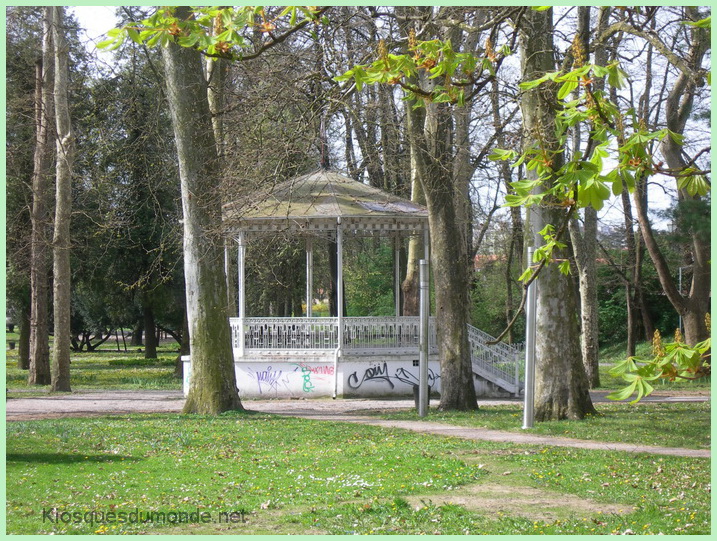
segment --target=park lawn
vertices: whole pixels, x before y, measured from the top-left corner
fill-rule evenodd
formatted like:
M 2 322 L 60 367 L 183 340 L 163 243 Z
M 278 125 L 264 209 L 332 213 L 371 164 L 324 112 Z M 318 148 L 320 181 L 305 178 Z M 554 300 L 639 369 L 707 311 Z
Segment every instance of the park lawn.
M 158 359 L 145 359 L 142 351 L 116 351 L 111 343 L 94 352 L 71 352 L 71 386 L 74 391 L 85 390 L 181 390 L 181 380 L 173 377 L 174 365 L 178 354 L 176 344 L 168 344 L 158 347 Z M 9 397 L 18 396 L 12 391 L 22 391 L 22 396 L 27 396 L 26 392 L 45 393 L 50 386 L 29 386 L 27 382 L 28 371 L 17 368 L 17 350 L 6 351 L 6 387 L 10 390 Z
M 483 406 L 476 412 L 439 412 L 433 406 L 425 420 L 432 422 L 439 422 L 475 428 L 483 428 L 579 439 L 640 444 L 644 445 L 698 449 L 710 448 L 711 438 L 710 402 L 643 403 L 632 405 L 625 403 L 595 403 L 598 415 L 588 415 L 584 420 L 535 422 L 534 427 L 528 430 L 522 429 L 523 419 L 523 405 L 507 403 L 499 406 Z M 399 411 L 371 412 L 387 419 L 420 420 L 415 409 Z
M 144 415 L 82 419 L 63 419 L 7 423 L 7 532 L 12 534 L 115 533 L 311 533 L 544 534 L 674 533 L 708 534 L 710 526 L 710 460 L 471 441 L 354 424 L 323 422 L 248 412 L 216 416 Z M 171 524 L 182 519 L 181 513 L 209 513 L 216 520 L 222 511 L 244 519 L 236 523 Z M 129 524 L 130 512 L 163 512 L 169 524 Z M 551 511 L 517 498 L 529 490 L 557 506 Z M 99 523 L 100 513 L 115 513 L 115 522 Z

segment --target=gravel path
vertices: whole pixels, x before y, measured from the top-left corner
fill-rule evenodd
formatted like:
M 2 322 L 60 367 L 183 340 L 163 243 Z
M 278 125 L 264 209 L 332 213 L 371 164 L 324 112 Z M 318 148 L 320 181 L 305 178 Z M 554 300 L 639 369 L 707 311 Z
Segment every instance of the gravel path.
M 384 420 L 365 415 L 366 411 L 377 410 L 406 409 L 414 406 L 413 400 L 339 399 L 298 400 L 278 399 L 274 400 L 244 400 L 244 406 L 250 410 L 321 420 L 339 421 L 413 430 L 419 432 L 451 436 L 474 440 L 483 440 L 522 444 L 563 446 L 610 451 L 643 452 L 655 454 L 710 458 L 710 450 L 703 450 L 641 446 L 633 444 L 613 443 L 536 435 L 529 432 L 512 432 L 462 427 L 424 420 L 418 421 L 404 421 Z M 180 413 L 184 402 L 181 391 L 108 391 L 104 392 L 79 392 L 63 395 L 40 396 L 9 398 L 6 403 L 6 421 L 16 421 L 70 417 L 84 417 L 138 413 Z M 644 400 L 648 402 L 709 401 L 709 395 L 705 393 L 671 395 L 657 393 Z M 521 402 L 514 400 L 480 400 L 479 405 L 494 405 Z M 594 402 L 605 401 L 604 392 L 595 392 L 591 394 Z

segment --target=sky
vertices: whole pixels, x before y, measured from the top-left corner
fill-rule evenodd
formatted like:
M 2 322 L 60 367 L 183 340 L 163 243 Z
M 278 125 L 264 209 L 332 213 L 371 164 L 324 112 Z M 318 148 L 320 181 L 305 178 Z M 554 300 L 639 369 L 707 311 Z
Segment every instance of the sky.
M 83 38 L 87 40 L 86 46 L 91 54 L 107 62 L 111 61 L 111 52 L 99 50 L 92 45 L 106 39 L 105 33 L 116 26 L 115 12 L 118 6 L 75 6 L 69 8 L 75 15 L 79 23 L 85 30 Z M 611 198 L 600 213 L 601 221 L 607 224 L 619 226 L 624 223 L 622 212 L 622 206 L 618 198 Z M 667 208 L 670 204 L 670 197 L 666 197 L 660 190 L 652 190 L 650 195 L 651 203 L 651 211 Z M 665 228 L 668 224 L 657 216 L 653 216 L 657 228 Z
M 115 18 L 114 13 L 117 6 L 76 6 L 69 8 L 75 15 L 81 26 L 85 29 L 86 33 L 85 37 L 94 43 L 96 43 L 105 39 L 104 35 L 107 31 L 115 26 Z

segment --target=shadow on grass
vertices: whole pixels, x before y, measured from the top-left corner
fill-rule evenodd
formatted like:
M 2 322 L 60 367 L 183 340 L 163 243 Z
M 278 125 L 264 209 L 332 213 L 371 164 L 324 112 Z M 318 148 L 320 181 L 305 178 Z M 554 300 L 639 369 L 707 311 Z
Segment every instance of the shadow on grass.
M 121 461 L 130 462 L 142 460 L 136 457 L 119 455 L 90 455 L 71 453 L 8 453 L 6 456 L 6 463 L 60 464 L 93 463 L 112 463 Z

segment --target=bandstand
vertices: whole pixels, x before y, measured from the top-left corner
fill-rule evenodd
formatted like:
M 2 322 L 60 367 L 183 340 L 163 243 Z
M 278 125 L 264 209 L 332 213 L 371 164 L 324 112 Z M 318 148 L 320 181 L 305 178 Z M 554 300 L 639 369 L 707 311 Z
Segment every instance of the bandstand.
M 418 380 L 419 338 L 419 317 L 400 316 L 400 242 L 407 236 L 419 236 L 429 254 L 428 215 L 426 208 L 335 172 L 322 170 L 278 184 L 262 197 L 225 204 L 224 209 L 224 229 L 238 245 L 237 317 L 230 319 L 237 385 L 242 398 L 287 398 L 397 396 L 412 396 Z M 306 238 L 306 309 L 303 317 L 246 317 L 245 253 L 249 242 L 258 238 L 281 234 Z M 344 240 L 361 236 L 389 237 L 394 241 L 394 260 L 395 314 L 387 317 L 346 317 L 344 313 L 343 262 Z M 488 348 L 483 344 L 489 337 L 470 327 L 476 388 L 478 396 L 502 396 L 519 393 L 518 353 L 502 346 Z M 330 240 L 336 247 L 336 305 L 339 309 L 334 317 L 316 317 L 312 314 L 313 284 L 313 246 L 316 239 Z M 435 322 L 431 317 L 429 339 L 429 387 L 440 393 L 440 370 L 435 340 Z M 186 358 L 184 369 L 186 394 L 190 360 Z

